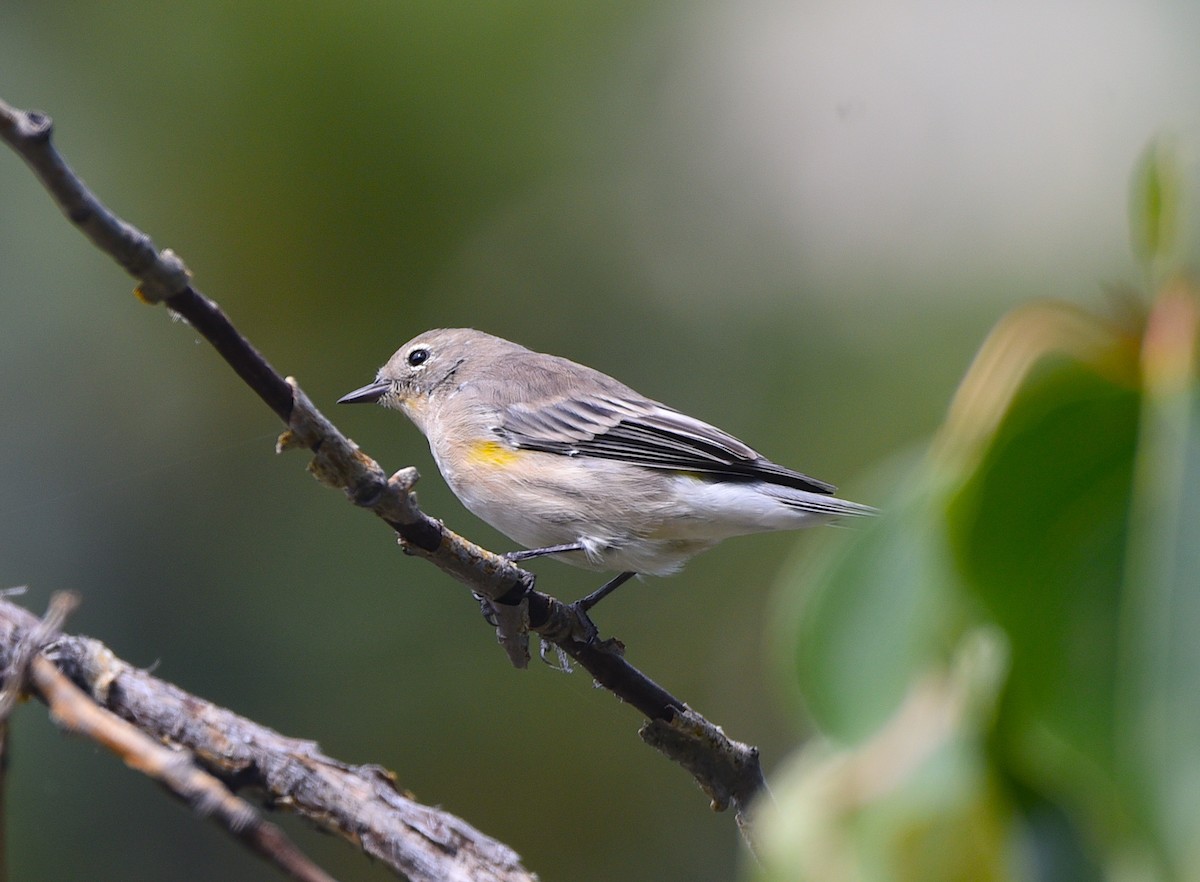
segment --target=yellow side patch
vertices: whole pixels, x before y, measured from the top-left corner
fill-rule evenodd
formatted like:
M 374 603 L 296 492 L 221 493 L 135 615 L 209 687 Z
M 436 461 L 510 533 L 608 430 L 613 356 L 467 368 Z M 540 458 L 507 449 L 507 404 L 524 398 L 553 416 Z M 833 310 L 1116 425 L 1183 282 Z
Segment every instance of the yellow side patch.
M 470 445 L 469 457 L 473 463 L 481 465 L 498 466 L 507 466 L 515 462 L 520 456 L 520 452 L 511 449 L 496 441 L 478 441 Z

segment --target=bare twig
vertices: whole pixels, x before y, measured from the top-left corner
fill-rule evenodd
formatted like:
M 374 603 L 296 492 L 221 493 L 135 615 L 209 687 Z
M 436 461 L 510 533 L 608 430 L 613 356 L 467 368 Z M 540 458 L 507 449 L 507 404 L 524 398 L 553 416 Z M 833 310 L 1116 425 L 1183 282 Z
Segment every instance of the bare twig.
M 690 710 L 685 710 L 670 723 L 655 720 L 647 723 L 639 732 L 644 741 L 670 757 L 690 771 L 711 799 L 714 810 L 723 810 L 732 805 L 739 828 L 752 852 L 757 852 L 751 825 L 751 806 L 754 801 L 770 797 L 762 778 L 757 748 L 728 738 L 720 729 L 703 717 Z
M 8 661 L 3 672 L 3 688 L 0 692 L 0 721 L 6 722 L 25 686 L 31 661 L 58 632 L 68 615 L 78 606 L 79 597 L 71 592 L 57 592 L 52 596 L 46 615 L 31 629 L 25 634 L 8 657 Z
M 655 746 L 694 774 L 705 791 L 718 794 L 728 789 L 728 781 L 738 782 L 731 791 L 749 797 L 763 788 L 756 751 L 726 739 L 719 728 L 705 721 L 713 737 L 698 737 L 696 727 L 680 720 L 686 705 L 625 661 L 619 641 L 587 642 L 576 614 L 552 596 L 533 590 L 534 576 L 504 558 L 475 545 L 419 510 L 410 490 L 417 478 L 416 469 L 403 469 L 389 479 L 379 465 L 339 431 L 311 403 L 294 380 L 282 378 L 234 327 L 218 306 L 195 289 L 181 260 L 168 250 L 157 253 L 148 236 L 109 212 L 65 163 L 51 143 L 51 120 L 43 114 L 21 111 L 0 101 L 0 136 L 29 164 L 70 220 L 139 281 L 139 293 L 148 301 L 164 303 L 205 337 L 240 376 L 289 427 L 278 444 L 280 450 L 303 446 L 314 454 L 310 469 L 321 482 L 340 489 L 357 505 L 371 510 L 398 533 L 407 551 L 427 559 L 480 594 L 498 603 L 521 605 L 525 613 L 502 621 L 528 622 L 529 628 L 559 646 L 606 688 L 650 718 L 674 729 L 676 737 L 659 739 Z M 513 663 L 523 665 L 528 657 L 516 634 L 500 634 Z M 708 752 L 709 762 L 695 762 L 695 751 Z M 728 802 L 714 798 L 714 806 L 723 807 Z
M 129 766 L 153 779 L 203 817 L 211 817 L 231 834 L 292 878 L 304 882 L 334 882 L 333 878 L 305 857 L 277 826 L 264 820 L 248 803 L 230 793 L 218 779 L 194 766 L 187 754 L 164 746 L 113 714 L 100 708 L 43 656 L 33 657 L 30 667 L 30 682 L 34 690 L 47 704 L 55 721 L 66 730 L 90 739 L 115 753 Z
M 1 674 L 3 686 L 0 690 L 0 882 L 8 882 L 7 821 L 7 779 L 9 763 L 10 737 L 9 717 L 25 689 L 32 660 L 56 634 L 68 615 L 78 605 L 78 596 L 69 592 L 60 592 L 53 595 L 46 615 L 18 640 L 6 656 L 7 660 Z M 25 589 L 14 589 L 17 594 Z
M 293 811 L 323 829 L 352 841 L 401 877 L 417 882 L 470 879 L 482 882 L 532 882 L 536 878 L 522 867 L 516 852 L 449 813 L 422 805 L 397 789 L 392 775 L 380 767 L 346 765 L 321 753 L 316 743 L 287 737 L 186 692 L 120 660 L 104 644 L 87 638 L 59 635 L 45 656 L 34 657 L 30 667 L 31 683 L 62 726 L 112 749 L 130 766 L 153 777 L 203 815 L 210 815 L 255 850 L 268 856 L 298 879 L 329 880 L 328 876 L 307 861 L 272 823 L 264 821 L 250 805 L 230 793 L 226 785 L 261 790 L 271 807 Z M 5 600 L 0 600 L 0 656 L 10 658 L 39 625 L 35 615 Z
M 5 664 L 3 697 L 9 701 L 0 717 L 4 730 L 4 765 L 7 761 L 7 722 L 18 695 L 28 689 L 42 698 L 50 709 L 52 717 L 62 728 L 88 738 L 117 754 L 131 767 L 151 777 L 202 817 L 211 817 L 255 852 L 298 882 L 336 882 L 298 849 L 277 826 L 263 820 L 254 808 L 234 795 L 216 778 L 194 766 L 188 754 L 170 749 L 113 714 L 100 708 L 42 655 L 45 647 L 57 638 L 60 627 L 80 600 L 71 591 L 53 594 L 46 615 L 26 629 L 12 629 L 13 641 L 3 646 Z

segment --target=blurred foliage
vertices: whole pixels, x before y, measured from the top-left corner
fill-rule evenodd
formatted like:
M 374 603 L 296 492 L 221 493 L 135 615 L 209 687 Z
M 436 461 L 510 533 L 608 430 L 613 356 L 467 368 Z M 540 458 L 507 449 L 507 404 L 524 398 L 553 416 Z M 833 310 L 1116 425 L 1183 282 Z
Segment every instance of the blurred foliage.
M 963 380 L 939 436 L 870 528 L 850 534 L 816 571 L 801 565 L 784 582 L 786 592 L 806 591 L 795 638 L 794 670 L 820 733 L 776 783 L 777 808 L 765 811 L 763 880 L 1200 880 L 1200 667 L 1200 561 L 1200 288 L 1183 276 L 1166 280 L 1142 315 L 1115 322 L 1060 303 L 1022 306 L 997 324 Z M 1146 263 L 1158 262 L 1169 249 L 1178 193 L 1169 170 L 1174 159 L 1155 146 L 1137 172 L 1132 220 Z
M 1159 138 L 1149 144 L 1141 156 L 1132 182 L 1130 215 L 1133 251 L 1138 258 L 1150 272 L 1169 262 L 1177 249 L 1181 222 L 1180 214 L 1181 182 L 1182 172 L 1177 145 L 1167 138 Z

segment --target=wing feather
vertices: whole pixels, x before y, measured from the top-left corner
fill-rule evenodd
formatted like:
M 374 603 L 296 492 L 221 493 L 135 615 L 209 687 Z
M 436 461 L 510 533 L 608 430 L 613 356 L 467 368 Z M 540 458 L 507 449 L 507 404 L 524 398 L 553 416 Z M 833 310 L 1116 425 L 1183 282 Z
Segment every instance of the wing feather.
M 703 473 L 730 480 L 757 480 L 819 494 L 832 494 L 836 487 L 772 462 L 738 439 L 716 427 L 648 399 L 603 394 L 594 396 L 575 396 L 550 403 L 508 405 L 503 411 L 498 433 L 517 447 L 569 456 L 587 456 L 627 462 L 649 468 Z

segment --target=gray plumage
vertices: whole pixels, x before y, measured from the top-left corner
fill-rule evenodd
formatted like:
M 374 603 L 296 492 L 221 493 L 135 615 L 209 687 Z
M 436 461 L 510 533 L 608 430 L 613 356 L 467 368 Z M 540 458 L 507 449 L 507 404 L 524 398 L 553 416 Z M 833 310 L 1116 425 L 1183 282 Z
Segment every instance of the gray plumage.
M 468 508 L 513 539 L 531 548 L 579 542 L 586 553 L 560 556 L 569 562 L 594 568 L 662 574 L 674 571 L 691 556 L 730 536 L 768 530 L 795 529 L 841 516 L 873 514 L 871 507 L 833 497 L 834 486 L 770 461 L 731 434 L 646 397 L 605 374 L 560 357 L 537 353 L 511 342 L 470 329 L 442 329 L 424 333 L 403 346 L 380 371 L 375 382 L 344 397 L 343 401 L 372 401 L 403 410 L 426 435 L 442 475 Z

